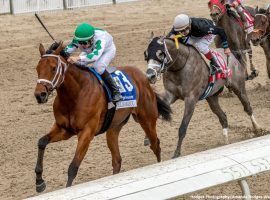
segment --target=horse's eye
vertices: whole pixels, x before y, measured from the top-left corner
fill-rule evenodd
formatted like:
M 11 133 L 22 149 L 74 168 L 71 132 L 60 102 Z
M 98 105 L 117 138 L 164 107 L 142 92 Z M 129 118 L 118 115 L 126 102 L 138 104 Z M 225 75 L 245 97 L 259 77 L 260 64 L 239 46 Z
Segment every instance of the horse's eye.
M 52 72 L 55 73 L 56 71 L 56 67 L 54 67 L 53 69 L 52 67 Z

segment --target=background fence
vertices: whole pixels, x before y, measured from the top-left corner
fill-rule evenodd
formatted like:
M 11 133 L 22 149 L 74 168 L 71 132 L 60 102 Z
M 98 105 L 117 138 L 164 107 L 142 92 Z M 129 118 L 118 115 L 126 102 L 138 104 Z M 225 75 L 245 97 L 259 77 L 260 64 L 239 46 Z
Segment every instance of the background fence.
M 132 1 L 136 1 L 134 0 L 0 0 L 0 14 L 8 14 L 6 13 L 14 14 L 32 12 L 36 12 L 54 10 L 60 10 L 78 8 L 82 7 L 99 5 L 117 3 Z

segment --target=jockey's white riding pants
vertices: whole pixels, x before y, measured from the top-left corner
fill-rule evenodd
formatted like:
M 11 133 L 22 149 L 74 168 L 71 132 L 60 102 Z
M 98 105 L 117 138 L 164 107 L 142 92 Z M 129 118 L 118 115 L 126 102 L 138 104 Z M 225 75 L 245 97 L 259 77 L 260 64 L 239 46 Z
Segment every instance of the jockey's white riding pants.
M 187 44 L 189 44 L 193 46 L 201 53 L 205 55 L 206 54 L 210 51 L 210 48 L 209 47 L 212 43 L 214 41 L 215 35 L 211 34 L 210 34 L 208 35 L 207 35 L 203 37 L 199 38 L 200 37 L 194 37 L 192 36 L 188 39 Z
M 99 59 L 95 61 L 92 65 L 96 72 L 101 75 L 109 65 L 115 57 L 116 53 L 116 48 L 114 43 L 111 43 L 113 44 L 109 47 L 105 49 L 105 50 L 99 58 Z M 83 52 L 80 55 L 86 54 Z M 91 67 L 91 64 L 90 65 Z

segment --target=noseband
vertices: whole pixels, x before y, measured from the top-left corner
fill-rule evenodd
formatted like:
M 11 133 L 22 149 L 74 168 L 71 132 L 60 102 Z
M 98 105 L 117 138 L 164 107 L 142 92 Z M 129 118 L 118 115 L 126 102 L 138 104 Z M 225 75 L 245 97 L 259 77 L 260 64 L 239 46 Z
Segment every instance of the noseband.
M 47 88 L 47 84 L 51 85 L 50 86 L 48 90 L 51 91 L 52 91 L 56 88 L 60 86 L 64 80 L 65 76 L 64 76 L 66 71 L 68 67 L 68 65 L 64 62 L 61 59 L 59 55 L 47 54 L 46 54 L 42 56 L 42 58 L 49 57 L 53 57 L 57 58 L 58 62 L 56 72 L 54 75 L 53 79 L 51 81 L 46 79 L 38 79 L 37 82 L 43 85 Z

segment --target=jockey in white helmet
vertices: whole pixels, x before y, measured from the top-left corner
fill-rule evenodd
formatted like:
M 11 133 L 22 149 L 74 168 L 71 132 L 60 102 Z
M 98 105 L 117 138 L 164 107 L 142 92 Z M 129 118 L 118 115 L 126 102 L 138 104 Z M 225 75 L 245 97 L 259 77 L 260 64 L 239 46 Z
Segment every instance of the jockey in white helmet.
M 102 78 L 111 90 L 112 94 L 112 101 L 115 102 L 122 100 L 122 96 L 121 95 L 118 87 L 115 81 L 110 74 L 106 69 L 114 58 L 115 57 L 116 49 L 115 45 L 113 41 L 113 37 L 107 32 L 101 29 L 96 28 L 91 25 L 87 23 L 80 23 L 76 28 L 73 39 L 70 43 L 65 49 L 65 52 L 69 54 L 72 53 L 78 49 L 82 52 L 79 56 L 71 56 L 68 58 L 68 62 L 73 63 L 84 66 L 92 64 L 92 66 L 98 74 L 100 74 Z
M 207 59 L 211 61 L 212 73 L 218 73 L 223 72 L 213 56 L 209 47 L 213 41 L 216 35 L 219 35 L 221 39 L 225 54 L 227 55 L 231 53 L 230 49 L 228 47 L 227 37 L 223 28 L 215 26 L 212 21 L 204 18 L 191 18 L 185 14 L 181 14 L 176 16 L 173 23 L 173 27 L 171 31 L 167 36 L 173 38 L 177 35 L 181 36 L 179 40 L 182 44 L 189 44 L 197 48 L 198 51 L 203 54 Z

